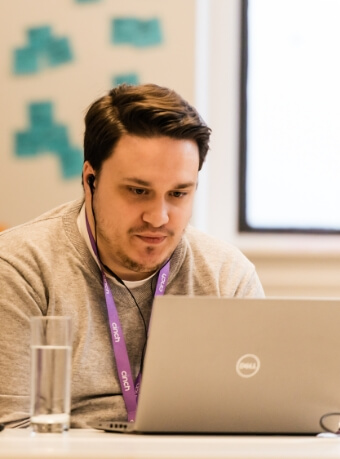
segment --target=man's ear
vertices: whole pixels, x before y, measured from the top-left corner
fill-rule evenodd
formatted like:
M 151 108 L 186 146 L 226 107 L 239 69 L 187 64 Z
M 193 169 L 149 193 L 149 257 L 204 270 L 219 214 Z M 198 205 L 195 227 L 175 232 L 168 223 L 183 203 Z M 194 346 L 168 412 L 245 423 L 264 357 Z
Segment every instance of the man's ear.
M 83 186 L 86 193 L 86 185 L 88 185 L 90 192 L 93 193 L 95 187 L 94 183 L 95 179 L 95 172 L 93 168 L 89 162 L 85 161 L 83 166 L 82 181 Z

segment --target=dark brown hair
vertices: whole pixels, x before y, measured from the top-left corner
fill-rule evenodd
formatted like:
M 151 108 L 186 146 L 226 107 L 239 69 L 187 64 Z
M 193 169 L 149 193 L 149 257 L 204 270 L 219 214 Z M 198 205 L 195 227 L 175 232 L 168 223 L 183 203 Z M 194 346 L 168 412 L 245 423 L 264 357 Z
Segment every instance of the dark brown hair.
M 173 90 L 153 84 L 135 86 L 124 84 L 113 89 L 106 95 L 94 102 L 90 107 L 85 118 L 84 153 L 84 161 L 88 161 L 96 172 L 100 172 L 103 162 L 113 153 L 115 145 L 122 135 L 127 134 L 143 137 L 152 137 L 165 136 L 177 139 L 189 139 L 196 142 L 199 150 L 199 171 L 202 166 L 209 148 L 209 140 L 211 131 L 194 108 Z

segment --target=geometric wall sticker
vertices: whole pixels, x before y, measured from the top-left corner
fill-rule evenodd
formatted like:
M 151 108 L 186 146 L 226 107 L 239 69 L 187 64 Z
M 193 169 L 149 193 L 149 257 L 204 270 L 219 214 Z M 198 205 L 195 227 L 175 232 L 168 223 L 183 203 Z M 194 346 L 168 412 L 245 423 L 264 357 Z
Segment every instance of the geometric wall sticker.
M 138 85 L 140 81 L 137 73 L 121 73 L 123 74 L 118 74 L 113 77 L 113 86 L 115 87 L 121 84 L 125 83 L 131 85 Z
M 51 153 L 57 155 L 60 161 L 62 174 L 64 178 L 80 177 L 83 164 L 83 150 L 70 144 L 68 128 L 64 125 L 55 122 L 53 118 L 54 107 L 52 102 L 48 101 L 46 102 L 36 102 L 29 104 L 28 108 L 29 120 L 29 128 L 24 131 L 19 131 L 15 133 L 15 152 L 18 157 L 32 157 L 41 154 Z
M 33 74 L 38 72 L 46 67 L 54 67 L 73 61 L 73 55 L 68 37 L 59 37 L 53 36 L 52 31 L 50 26 L 42 26 L 40 27 L 31 28 L 27 30 L 27 44 L 23 47 L 14 49 L 14 73 L 18 75 L 29 74 Z
M 158 45 L 162 43 L 162 34 L 160 20 L 156 18 L 153 18 L 149 20 L 142 20 L 135 17 L 119 17 L 121 18 L 116 18 L 111 21 L 111 42 L 118 45 L 127 44 L 136 47 L 145 47 Z

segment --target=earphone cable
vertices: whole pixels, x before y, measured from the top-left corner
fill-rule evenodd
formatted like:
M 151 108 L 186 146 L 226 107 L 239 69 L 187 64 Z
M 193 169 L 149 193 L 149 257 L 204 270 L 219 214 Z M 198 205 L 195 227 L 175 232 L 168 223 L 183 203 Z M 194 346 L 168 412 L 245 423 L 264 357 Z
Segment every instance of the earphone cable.
M 336 431 L 335 431 L 331 429 L 325 424 L 325 420 L 328 418 L 333 417 L 338 417 L 336 418 L 340 419 L 340 413 L 338 412 L 330 412 L 332 413 L 327 413 L 322 416 L 321 417 L 319 422 L 322 429 L 323 429 L 327 432 L 337 434 L 335 435 L 340 435 L 340 423 L 338 420 L 338 427 Z
M 95 243 L 97 250 L 98 259 L 101 266 L 107 270 L 116 280 L 124 286 L 131 296 L 134 302 L 143 323 L 144 333 L 144 342 L 142 350 L 140 366 L 140 371 L 142 371 L 147 341 L 147 327 L 145 319 L 143 314 L 134 295 L 121 278 L 114 273 L 110 268 L 103 264 L 101 259 L 97 241 L 97 225 L 96 218 L 93 205 L 93 193 L 91 193 L 91 208 L 92 214 L 94 221 L 94 233 L 95 231 L 94 237 Z

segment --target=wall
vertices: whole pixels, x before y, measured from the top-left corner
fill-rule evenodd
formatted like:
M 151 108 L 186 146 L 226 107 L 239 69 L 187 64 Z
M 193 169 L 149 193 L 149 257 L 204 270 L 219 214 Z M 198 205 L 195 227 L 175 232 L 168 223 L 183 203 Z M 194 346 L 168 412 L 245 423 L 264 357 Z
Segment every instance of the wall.
M 206 83 L 205 99 L 206 103 L 202 105 L 202 110 L 213 131 L 211 149 L 200 185 L 199 194 L 201 198 L 200 213 L 196 220 L 197 225 L 214 236 L 236 244 L 255 264 L 268 296 L 317 296 L 340 297 L 340 236 L 315 235 L 311 236 L 301 235 L 239 234 L 237 228 L 238 154 L 239 98 L 240 64 L 239 60 L 240 38 L 240 0 L 207 0 L 201 9 L 207 8 L 210 28 L 206 31 L 208 42 L 205 66 L 207 73 L 202 81 Z
M 340 298 L 340 258 L 338 255 L 326 254 L 320 254 L 316 256 L 312 254 L 295 254 L 273 253 L 246 253 L 251 261 L 255 264 L 267 296 L 304 297 L 317 297 Z
M 239 234 L 237 230 L 237 208 L 239 92 L 240 0 L 172 0 L 166 3 L 155 0 L 101 0 L 79 3 L 74 0 L 12 0 L 0 4 L 1 105 L 0 110 L 0 166 L 2 173 L 0 184 L 0 224 L 14 225 L 30 218 L 55 205 L 79 196 L 82 192 L 79 177 L 66 179 L 61 176 L 57 157 L 48 154 L 33 158 L 20 158 L 15 155 L 14 132 L 28 128 L 27 103 L 36 100 L 53 100 L 56 119 L 68 126 L 70 139 L 74 145 L 81 146 L 84 114 L 87 106 L 111 86 L 113 75 L 136 70 L 142 83 L 151 81 L 173 87 L 197 107 L 213 130 L 211 148 L 207 162 L 201 174 L 193 219 L 195 225 L 221 239 L 234 243 L 255 263 L 267 294 L 271 296 L 340 296 L 340 238 L 336 236 L 292 236 Z M 75 59 L 68 65 L 45 69 L 37 74 L 23 76 L 13 75 L 13 50 L 24 45 L 28 28 L 50 23 L 56 35 L 70 37 L 74 47 Z M 165 37 L 160 45 L 140 49 L 130 46 L 111 46 L 109 37 L 108 22 L 113 18 L 121 15 L 143 19 L 154 17 L 161 19 Z
M 155 0 L 28 0 L 13 0 L 0 2 L 0 55 L 1 59 L 0 78 L 0 124 L 1 128 L 0 145 L 0 169 L 2 173 L 0 184 L 0 226 L 12 226 L 32 218 L 60 203 L 76 198 L 82 194 L 81 179 L 81 161 L 75 152 L 72 160 L 63 168 L 61 160 L 66 148 L 70 146 L 82 154 L 83 118 L 88 105 L 112 87 L 114 78 L 126 74 L 136 74 L 140 83 L 152 82 L 174 88 L 193 104 L 195 96 L 195 0 L 173 0 L 166 2 Z M 52 104 L 53 126 L 58 125 L 62 132 L 48 132 L 46 118 L 39 120 L 31 128 L 28 110 L 31 104 L 47 102 Z M 133 20 L 141 21 L 141 25 L 127 34 L 133 41 L 123 43 L 124 29 L 120 34 L 121 43 L 112 42 L 112 21 L 118 18 L 124 18 L 131 21 L 126 23 L 127 27 L 134 26 Z M 18 148 L 16 134 L 35 131 L 22 148 Z M 160 26 L 160 38 L 152 27 L 152 19 Z M 69 144 L 65 146 L 63 135 L 67 135 Z M 46 30 L 52 36 L 45 40 Z M 29 35 L 30 30 L 36 31 L 34 36 Z M 46 144 L 35 147 L 42 140 Z M 34 71 L 33 62 L 38 65 Z

